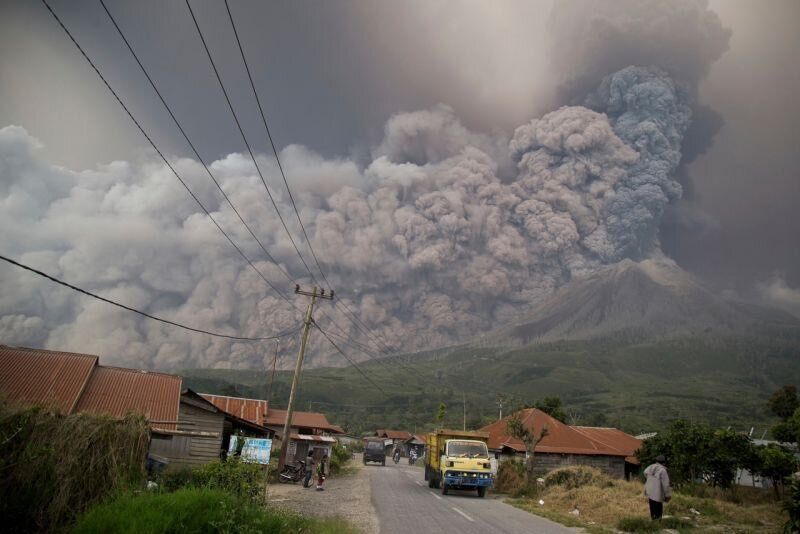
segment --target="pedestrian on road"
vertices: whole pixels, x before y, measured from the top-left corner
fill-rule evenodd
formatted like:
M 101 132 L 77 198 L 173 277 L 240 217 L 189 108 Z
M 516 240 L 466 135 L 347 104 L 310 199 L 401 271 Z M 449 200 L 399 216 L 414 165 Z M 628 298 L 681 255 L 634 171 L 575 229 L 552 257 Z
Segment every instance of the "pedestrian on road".
M 651 519 L 660 521 L 663 514 L 663 505 L 670 500 L 672 491 L 667 470 L 665 466 L 666 460 L 664 455 L 658 455 L 655 462 L 646 468 L 644 472 L 646 479 L 644 493 L 649 503 Z
M 306 462 L 306 469 L 304 481 L 303 486 L 306 488 L 310 487 L 312 477 L 314 473 L 314 466 L 315 464 L 312 451 L 309 451 Z
M 315 465 L 316 479 L 317 477 L 316 489 L 321 492 L 324 488 L 322 487 L 326 476 L 326 462 L 328 458 L 328 454 L 324 454 L 322 458 Z

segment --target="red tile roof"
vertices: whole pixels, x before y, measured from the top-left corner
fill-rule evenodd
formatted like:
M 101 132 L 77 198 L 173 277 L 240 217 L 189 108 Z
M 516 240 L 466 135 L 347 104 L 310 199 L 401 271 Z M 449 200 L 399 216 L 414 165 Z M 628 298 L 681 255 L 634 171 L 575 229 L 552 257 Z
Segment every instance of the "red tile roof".
M 344 433 L 343 429 L 330 423 L 324 414 L 313 412 L 306 412 L 294 411 L 292 417 L 291 426 L 294 428 L 312 428 L 333 433 Z M 286 410 L 278 409 L 270 409 L 264 423 L 265 426 L 283 426 L 286 420 Z
M 264 419 L 268 409 L 268 402 L 265 400 L 234 397 L 208 394 L 200 394 L 202 397 L 211 402 L 220 409 L 239 418 L 247 420 L 259 425 L 265 425 Z
M 76 411 L 90 413 L 105 414 L 121 418 L 129 412 L 140 412 L 152 421 L 177 421 L 179 409 L 182 381 L 180 376 L 123 368 L 98 366 L 92 374 L 86 387 L 77 404 Z M 174 424 L 156 424 L 152 427 L 170 430 L 176 429 Z
M 82 392 L 86 385 L 92 372 L 98 361 L 98 356 L 23 348 L 14 348 L 0 345 L 0 399 L 11 403 L 27 405 L 36 404 L 47 406 L 66 414 L 72 413 Z
M 611 449 L 616 449 L 626 456 L 626 460 L 630 463 L 638 464 L 639 462 L 635 455 L 637 450 L 641 448 L 642 440 L 636 438 L 616 428 L 573 426 L 572 428 L 593 440 Z
M 413 436 L 410 432 L 398 430 L 382 429 L 376 430 L 376 436 L 391 439 L 407 440 L 412 438 Z
M 542 427 L 547 426 L 548 434 L 535 446 L 535 452 L 569 454 L 622 456 L 627 458 L 633 454 L 630 447 L 634 443 L 618 434 L 625 434 L 615 429 L 604 429 L 597 431 L 583 427 L 572 427 L 557 420 L 540 410 L 533 408 L 522 410 L 521 416 L 523 424 L 528 428 L 532 428 L 537 436 L 541 431 Z M 525 451 L 525 447 L 521 440 L 507 436 L 507 422 L 510 416 L 480 429 L 489 433 L 489 449 L 497 449 L 508 447 L 520 452 Z M 614 430 L 613 434 L 604 430 Z M 634 437 L 627 437 L 638 442 Z

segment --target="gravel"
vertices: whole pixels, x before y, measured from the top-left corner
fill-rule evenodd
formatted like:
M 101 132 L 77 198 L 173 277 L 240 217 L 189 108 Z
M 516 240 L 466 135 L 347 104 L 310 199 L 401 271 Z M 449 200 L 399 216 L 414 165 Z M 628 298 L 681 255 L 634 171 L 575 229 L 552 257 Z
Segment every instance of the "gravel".
M 275 483 L 269 486 L 268 500 L 273 504 L 294 511 L 303 515 L 312 515 L 320 517 L 340 517 L 352 523 L 357 529 L 365 534 L 379 534 L 379 525 L 376 512 L 372 504 L 369 475 L 360 461 L 360 456 L 348 464 L 348 470 L 356 470 L 352 474 L 328 476 L 324 484 L 325 491 L 316 491 L 313 484 L 308 488 L 304 488 L 301 481 L 295 484 Z

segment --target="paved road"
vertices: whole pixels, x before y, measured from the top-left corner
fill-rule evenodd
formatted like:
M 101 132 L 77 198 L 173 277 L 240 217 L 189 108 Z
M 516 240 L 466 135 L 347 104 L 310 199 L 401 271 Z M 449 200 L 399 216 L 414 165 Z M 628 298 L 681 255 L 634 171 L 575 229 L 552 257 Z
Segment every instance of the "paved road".
M 450 491 L 448 496 L 441 495 L 441 491 L 429 489 L 424 479 L 423 469 L 418 466 L 408 466 L 406 458 L 396 465 L 390 460 L 385 467 L 370 463 L 366 468 L 369 473 L 373 504 L 377 511 L 381 534 L 400 534 L 430 532 L 464 534 L 507 533 L 575 534 L 575 530 L 515 508 L 489 496 L 483 499 L 478 498 L 475 492 Z

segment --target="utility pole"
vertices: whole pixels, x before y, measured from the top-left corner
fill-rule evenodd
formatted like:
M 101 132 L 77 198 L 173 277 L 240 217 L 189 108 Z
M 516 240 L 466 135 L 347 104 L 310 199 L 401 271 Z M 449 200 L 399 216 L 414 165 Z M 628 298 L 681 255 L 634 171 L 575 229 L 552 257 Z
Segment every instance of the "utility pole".
M 267 398 L 268 406 L 271 401 L 271 394 L 273 386 L 276 368 L 276 363 L 279 351 L 279 341 L 280 340 L 276 339 L 275 353 L 272 364 L 272 371 L 267 393 Z
M 311 298 L 307 309 L 301 341 L 292 382 L 283 431 L 281 448 L 278 467 L 279 471 L 284 467 L 288 450 L 290 431 L 295 399 L 297 394 L 298 384 L 308 338 L 313 320 L 312 314 L 315 302 L 318 298 L 322 299 L 333 300 L 334 296 L 333 289 L 327 296 L 324 289 L 313 287 L 311 292 L 301 290 L 299 284 L 295 288 L 295 294 L 303 295 Z
M 463 431 L 466 431 L 466 408 L 465 393 L 462 389 L 463 412 Z

